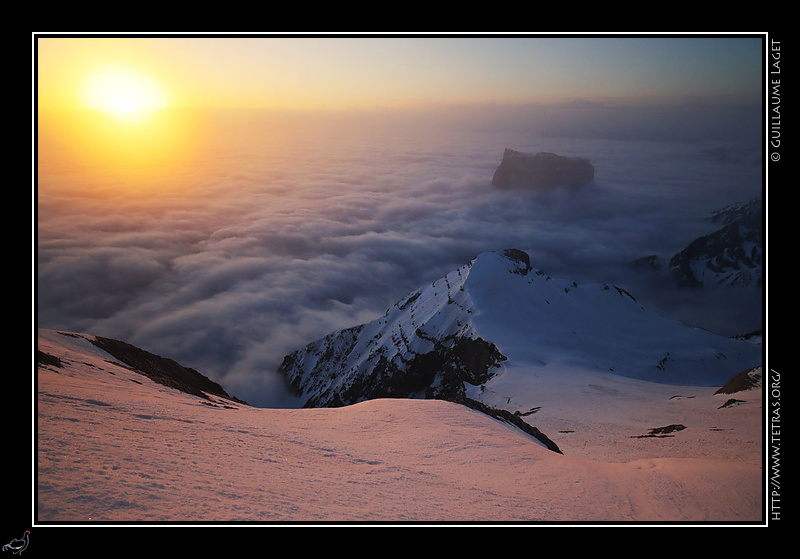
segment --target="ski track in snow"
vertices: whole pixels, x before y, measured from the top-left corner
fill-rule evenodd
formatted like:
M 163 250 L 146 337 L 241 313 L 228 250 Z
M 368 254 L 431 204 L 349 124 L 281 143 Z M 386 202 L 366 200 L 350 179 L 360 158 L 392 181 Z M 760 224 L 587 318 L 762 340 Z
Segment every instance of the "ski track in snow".
M 38 349 L 61 359 L 63 366 L 39 365 L 37 377 L 37 523 L 107 522 L 156 523 L 208 522 L 453 522 L 506 523 L 546 521 L 624 522 L 635 521 L 760 521 L 762 513 L 761 424 L 761 388 L 733 395 L 742 403 L 719 410 L 730 395 L 715 395 L 706 387 L 668 387 L 617 377 L 577 386 L 559 408 L 556 404 L 526 418 L 558 443 L 564 454 L 553 453 L 518 429 L 456 404 L 433 400 L 375 400 L 337 409 L 260 409 L 215 398 L 208 402 L 161 386 L 122 365 L 84 339 L 40 329 Z M 677 422 L 688 428 L 671 436 L 639 438 L 653 428 Z M 566 396 L 554 386 L 552 396 Z

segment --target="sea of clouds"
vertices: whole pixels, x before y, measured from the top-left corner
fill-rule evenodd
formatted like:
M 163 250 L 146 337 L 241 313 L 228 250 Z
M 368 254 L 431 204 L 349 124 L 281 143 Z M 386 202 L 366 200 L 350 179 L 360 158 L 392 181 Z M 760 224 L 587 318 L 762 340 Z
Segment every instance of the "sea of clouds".
M 716 311 L 731 308 L 705 297 L 701 310 L 697 298 L 686 301 L 693 314 L 681 315 L 684 300 L 671 290 L 657 291 L 631 274 L 630 262 L 649 253 L 669 256 L 717 227 L 706 219 L 714 209 L 763 194 L 759 108 L 683 107 L 653 110 L 594 107 L 585 103 L 545 109 L 468 108 L 422 113 L 380 110 L 362 114 L 280 115 L 264 112 L 217 112 L 208 120 L 207 141 L 190 165 L 142 181 L 152 181 L 145 190 L 103 171 L 104 165 L 64 163 L 40 148 L 37 182 L 34 291 L 37 327 L 77 331 L 121 339 L 199 370 L 242 399 L 263 406 L 293 406 L 276 371 L 284 355 L 329 332 L 372 320 L 405 294 L 463 264 L 482 251 L 514 247 L 530 252 L 534 268 L 577 281 L 614 281 L 666 313 L 712 328 L 720 323 L 745 332 L 761 325 L 760 301 L 735 325 L 727 315 L 716 321 Z M 544 151 L 589 158 L 595 167 L 595 183 L 582 188 L 533 192 L 493 190 L 490 181 L 506 147 L 529 153 Z

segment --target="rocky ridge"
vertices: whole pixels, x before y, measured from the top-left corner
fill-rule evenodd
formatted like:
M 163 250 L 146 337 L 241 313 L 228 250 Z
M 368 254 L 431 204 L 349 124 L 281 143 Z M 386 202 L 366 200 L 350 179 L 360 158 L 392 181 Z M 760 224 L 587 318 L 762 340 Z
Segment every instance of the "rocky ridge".
M 386 311 L 383 317 L 372 322 L 332 333 L 285 357 L 279 369 L 295 393 L 307 396 L 305 407 L 326 407 L 347 405 L 369 399 L 384 397 L 418 397 L 448 399 L 464 397 L 464 383 L 479 385 L 487 381 L 506 358 L 495 345 L 477 335 L 469 318 L 476 310 L 465 286 L 472 262 L 407 295 Z M 521 251 L 505 251 L 504 255 L 515 274 L 526 275 L 530 269 L 528 255 Z
M 723 224 L 721 228 L 694 240 L 683 249 L 666 259 L 654 254 L 638 259 L 634 264 L 636 269 L 651 273 L 668 274 L 677 287 L 716 287 L 761 288 L 763 276 L 763 220 L 761 199 L 757 198 L 747 202 L 733 205 L 714 213 L 709 220 L 714 223 Z
M 375 321 L 328 334 L 285 356 L 280 369 L 293 391 L 303 399 L 306 407 L 338 407 L 376 398 L 435 398 L 455 400 L 470 398 L 486 405 L 495 379 L 502 377 L 505 383 L 515 375 L 525 383 L 535 376 L 556 374 L 560 383 L 568 374 L 602 373 L 661 383 L 721 386 L 737 371 L 760 364 L 760 349 L 752 344 L 722 337 L 672 321 L 642 307 L 628 292 L 606 284 L 583 285 L 551 277 L 532 267 L 527 253 L 515 249 L 481 254 L 469 263 L 402 298 Z

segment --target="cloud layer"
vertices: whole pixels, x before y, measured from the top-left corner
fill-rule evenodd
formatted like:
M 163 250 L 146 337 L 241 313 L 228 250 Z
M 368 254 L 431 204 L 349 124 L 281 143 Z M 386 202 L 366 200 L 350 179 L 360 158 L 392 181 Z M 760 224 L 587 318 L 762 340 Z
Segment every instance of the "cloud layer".
M 705 220 L 711 210 L 761 193 L 761 165 L 706 157 L 704 147 L 747 148 L 746 144 L 721 143 L 719 127 L 700 135 L 696 118 L 679 138 L 673 115 L 660 131 L 654 119 L 644 132 L 632 124 L 622 140 L 620 118 L 604 129 L 605 112 L 575 120 L 534 111 L 512 118 L 506 110 L 495 110 L 484 120 L 478 112 L 451 111 L 447 119 L 399 114 L 281 118 L 266 114 L 230 116 L 215 121 L 215 134 L 192 166 L 156 180 L 167 187 L 139 195 L 125 181 L 113 186 L 95 169 L 41 161 L 37 187 L 37 318 L 39 327 L 66 329 L 119 338 L 193 367 L 223 384 L 227 390 L 256 405 L 291 405 L 275 372 L 285 354 L 332 330 L 370 321 L 407 292 L 448 272 L 484 250 L 515 247 L 530 251 L 534 267 L 580 281 L 625 281 L 630 260 L 652 253 L 671 254 L 714 227 Z M 560 189 L 543 192 L 496 191 L 489 183 L 506 147 L 532 153 L 546 151 L 589 158 L 596 169 L 595 184 L 579 190 Z M 727 122 L 715 114 L 710 123 Z

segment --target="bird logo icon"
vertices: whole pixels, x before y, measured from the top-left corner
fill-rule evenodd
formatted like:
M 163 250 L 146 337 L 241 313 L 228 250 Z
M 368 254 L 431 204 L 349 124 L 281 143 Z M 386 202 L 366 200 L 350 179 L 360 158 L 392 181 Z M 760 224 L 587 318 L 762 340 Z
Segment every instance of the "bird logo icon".
M 11 541 L 3 546 L 3 551 L 12 551 L 12 553 L 18 555 L 22 553 L 27 547 L 29 542 L 29 537 L 30 531 L 26 530 L 22 538 L 16 538 Z

